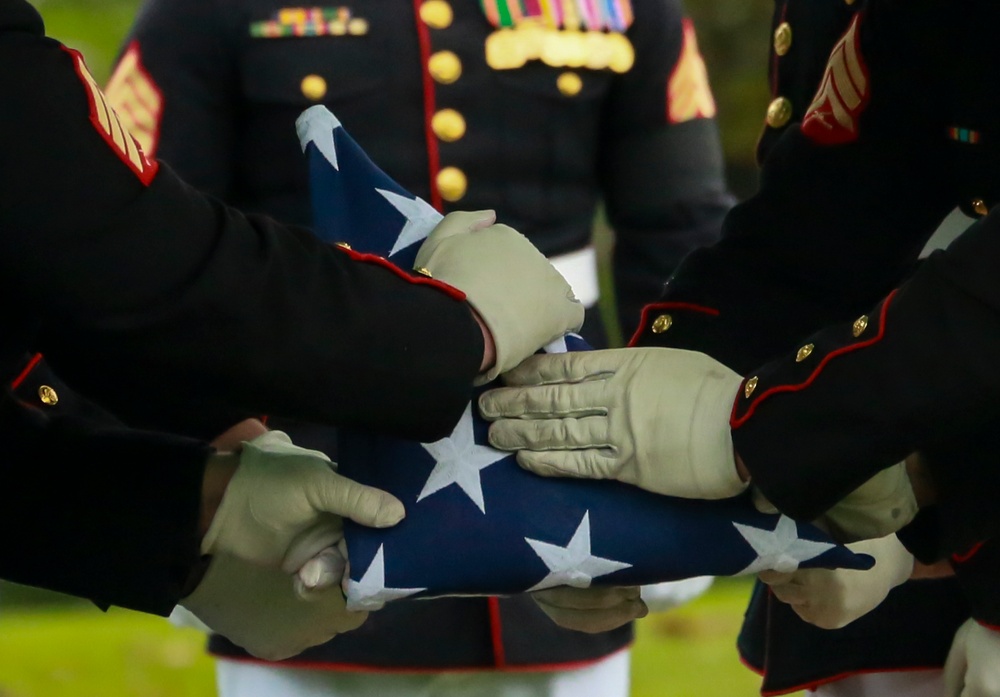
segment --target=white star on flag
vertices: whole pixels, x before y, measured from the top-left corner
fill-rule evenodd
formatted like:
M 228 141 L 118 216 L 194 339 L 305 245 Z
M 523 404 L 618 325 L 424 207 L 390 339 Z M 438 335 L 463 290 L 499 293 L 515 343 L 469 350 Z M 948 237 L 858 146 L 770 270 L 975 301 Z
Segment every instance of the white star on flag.
M 509 454 L 474 442 L 472 407 L 470 402 L 450 437 L 422 446 L 434 459 L 436 464 L 418 497 L 418 502 L 452 484 L 457 484 L 481 510 L 485 514 L 485 506 L 480 471 L 505 458 Z
M 622 569 L 631 568 L 631 564 L 595 556 L 591 553 L 591 533 L 588 509 L 568 544 L 564 547 L 526 537 L 525 540 L 549 569 L 549 574 L 534 586 L 528 589 L 529 592 L 563 585 L 581 588 L 589 588 L 593 579 Z
M 773 570 L 784 573 L 789 573 L 798 569 L 800 563 L 808 561 L 833 548 L 833 544 L 798 538 L 796 523 L 786 516 L 782 515 L 773 531 L 766 530 L 737 523 L 732 523 L 757 554 L 757 558 L 747 567 L 736 575 L 752 574 L 764 570 Z
M 387 190 L 376 189 L 390 204 L 406 218 L 406 222 L 389 254 L 391 256 L 411 245 L 426 239 L 435 226 L 443 219 L 442 214 L 420 198 L 409 198 Z
M 317 105 L 308 109 L 301 114 L 296 121 L 296 129 L 303 152 L 305 152 L 309 143 L 313 142 L 319 151 L 335 170 L 339 171 L 339 167 L 334 137 L 334 130 L 343 124 L 331 112 L 321 105 Z
M 390 588 L 385 586 L 384 545 L 380 545 L 371 563 L 360 580 L 356 581 L 348 579 L 347 599 L 347 609 L 352 611 L 381 609 L 386 602 L 409 596 L 425 590 L 427 588 Z

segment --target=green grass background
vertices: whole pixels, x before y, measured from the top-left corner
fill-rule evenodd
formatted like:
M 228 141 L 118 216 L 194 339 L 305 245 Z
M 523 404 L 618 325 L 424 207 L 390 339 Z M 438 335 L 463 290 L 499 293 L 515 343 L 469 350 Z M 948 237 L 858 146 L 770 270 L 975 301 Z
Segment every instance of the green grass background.
M 104 614 L 85 602 L 8 584 L 0 584 L 0 697 L 209 697 L 215 694 L 212 660 L 203 652 L 204 637 L 194 630 L 175 628 L 162 619 L 116 609 Z M 633 697 L 750 697 L 757 694 L 758 678 L 739 663 L 735 649 L 735 639 L 750 586 L 747 580 L 722 579 L 703 597 L 683 608 L 646 618 L 638 624 L 638 638 L 633 651 Z M 763 59 L 769 0 L 688 0 L 702 37 L 702 48 L 712 71 L 730 172 L 751 170 L 752 145 L 766 100 L 762 59 L 756 69 L 750 69 L 758 52 Z M 44 16 L 49 34 L 82 51 L 99 82 L 108 78 L 119 44 L 135 14 L 136 0 L 32 0 Z M 600 239 L 605 255 L 612 238 L 606 233 Z
M 204 638 L 197 630 L 175 628 L 164 619 L 118 609 L 103 613 L 85 603 L 6 584 L 0 591 L 0 697 L 213 697 L 215 693 L 213 663 L 203 650 Z M 633 697 L 751 697 L 757 694 L 758 678 L 740 664 L 733 646 L 750 583 L 742 579 L 720 579 L 705 596 L 682 608 L 648 617 L 638 623 L 638 638 L 633 650 Z

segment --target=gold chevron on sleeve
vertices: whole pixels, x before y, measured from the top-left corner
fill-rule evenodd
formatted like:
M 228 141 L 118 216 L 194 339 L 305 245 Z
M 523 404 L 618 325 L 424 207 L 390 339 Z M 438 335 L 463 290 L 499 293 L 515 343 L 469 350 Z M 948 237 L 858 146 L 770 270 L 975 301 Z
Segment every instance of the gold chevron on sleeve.
M 709 84 L 707 68 L 698 48 L 696 34 L 691 19 L 685 18 L 683 22 L 683 48 L 668 82 L 667 91 L 667 118 L 670 123 L 679 123 L 699 118 L 713 118 L 716 113 L 716 105 Z
M 142 64 L 140 48 L 138 42 L 133 42 L 122 56 L 105 90 L 108 102 L 118 114 L 121 122 L 136 138 L 147 156 L 153 157 L 157 148 L 163 107 L 162 93 Z
M 139 178 L 143 183 L 148 185 L 155 175 L 158 168 L 156 161 L 147 159 L 139 143 L 129 131 L 112 107 L 89 71 L 81 54 L 73 49 L 65 49 L 72 57 L 76 71 L 87 93 L 90 110 L 90 119 L 95 128 L 115 153 Z
M 859 16 L 856 16 L 846 33 L 835 45 L 831 53 L 821 85 L 807 111 L 802 130 L 816 141 L 828 144 L 837 144 L 853 141 L 857 136 L 859 118 L 867 103 L 869 88 L 867 70 L 860 49 L 858 37 Z

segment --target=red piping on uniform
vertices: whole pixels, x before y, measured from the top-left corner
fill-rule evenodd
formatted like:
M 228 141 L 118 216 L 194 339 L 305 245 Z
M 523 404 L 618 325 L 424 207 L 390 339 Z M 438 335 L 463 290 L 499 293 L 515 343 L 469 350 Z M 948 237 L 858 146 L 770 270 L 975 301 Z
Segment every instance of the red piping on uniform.
M 942 666 L 916 666 L 914 667 L 900 667 L 876 669 L 866 669 L 854 671 L 848 671 L 812 682 L 778 690 L 768 691 L 762 689 L 760 693 L 763 697 L 774 697 L 800 691 L 814 691 L 820 686 L 849 678 L 863 675 L 889 673 L 908 673 L 912 672 L 942 670 Z
M 1000 626 L 990 624 L 982 620 L 975 619 L 976 622 L 985 628 L 990 629 L 988 630 L 996 631 L 1000 632 Z
M 436 110 L 436 97 L 434 81 L 429 71 L 429 62 L 431 47 L 431 42 L 428 27 L 420 18 L 419 9 L 423 0 L 414 0 L 414 12 L 420 48 L 423 80 L 425 138 L 428 161 L 428 171 L 430 183 L 430 204 L 439 211 L 443 211 L 443 201 L 436 185 L 436 179 L 440 166 L 440 157 L 437 139 L 431 127 L 432 118 Z
M 753 401 L 745 414 L 737 419 L 737 411 L 740 401 L 738 397 L 734 403 L 730 421 L 731 428 L 738 428 L 747 422 L 762 401 L 776 393 L 801 391 L 811 385 L 830 361 L 836 357 L 870 346 L 878 342 L 885 336 L 885 320 L 888 309 L 898 290 L 893 290 L 885 300 L 879 318 L 879 331 L 877 335 L 869 340 L 842 347 L 826 355 L 806 381 L 795 385 L 782 385 L 771 388 L 760 395 L 757 399 Z M 743 392 L 745 379 L 737 395 Z
M 90 121 L 99 135 L 107 144 L 115 155 L 134 173 L 144 186 L 149 186 L 158 172 L 159 162 L 146 156 L 137 140 L 120 122 L 117 116 L 106 102 L 99 105 L 95 96 L 96 85 L 91 83 L 84 58 L 80 52 L 64 46 L 59 47 L 70 56 L 76 73 L 83 85 L 88 103 Z M 115 142 L 113 135 L 105 130 L 101 124 L 100 111 L 112 129 L 117 125 L 123 140 L 130 140 L 145 166 L 141 167 L 131 160 L 127 153 L 122 150 L 122 146 Z
M 974 545 L 967 552 L 961 553 L 956 553 L 952 555 L 952 560 L 956 563 L 962 563 L 966 562 L 976 555 L 980 550 L 984 546 L 985 542 L 979 542 Z
M 382 666 L 348 663 L 287 659 L 280 662 L 280 666 L 305 669 L 368 673 L 401 674 L 477 673 L 496 670 L 497 666 L 487 665 L 463 667 L 416 667 Z M 606 655 L 587 659 L 562 663 L 547 663 L 516 665 L 503 665 L 502 671 L 512 673 L 528 673 L 573 670 L 587 667 L 628 650 L 631 643 Z M 241 663 L 274 665 L 267 661 L 247 656 L 229 656 L 213 652 L 209 653 L 218 660 Z
M 10 387 L 12 390 L 16 390 L 43 358 L 43 354 L 39 353 L 36 353 L 28 364 L 19 375 L 15 378 Z
M 702 313 L 714 316 L 719 316 L 719 310 L 690 303 L 680 302 L 664 302 L 650 304 L 643 307 L 639 324 L 635 332 L 627 344 L 629 347 L 633 347 L 637 342 L 643 333 L 648 321 L 649 314 L 653 311 L 672 309 L 677 310 L 688 310 Z
M 387 269 L 396 275 L 414 285 L 425 285 L 436 288 L 455 300 L 462 301 L 466 299 L 465 293 L 454 287 L 440 281 L 420 275 L 413 275 L 404 271 L 394 264 L 383 257 L 374 254 L 360 253 L 345 247 L 336 247 L 347 254 L 355 261 L 374 264 Z
M 506 668 L 506 659 L 502 633 L 502 622 L 499 603 L 499 599 L 495 597 L 489 597 L 488 602 L 492 647 L 495 667 L 501 669 Z

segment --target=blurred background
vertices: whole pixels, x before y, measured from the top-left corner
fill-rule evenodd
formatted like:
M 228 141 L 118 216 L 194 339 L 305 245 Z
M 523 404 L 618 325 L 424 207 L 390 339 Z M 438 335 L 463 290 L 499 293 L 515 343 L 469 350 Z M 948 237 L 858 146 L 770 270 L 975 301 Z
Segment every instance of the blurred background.
M 214 697 L 214 667 L 204 651 L 204 637 L 195 630 L 174 628 L 165 620 L 116 609 L 104 614 L 86 602 L 0 582 L 0 697 Z M 749 697 L 757 694 L 758 678 L 739 663 L 734 643 L 750 587 L 748 580 L 722 579 L 703 597 L 687 606 L 640 621 L 633 657 L 633 697 Z M 766 78 L 771 0 L 686 0 L 688 10 L 697 26 L 700 47 L 708 65 L 718 109 L 730 185 L 741 199 L 755 188 L 754 146 L 768 101 Z M 48 34 L 83 52 L 99 83 L 107 79 L 122 39 L 137 9 L 138 0 L 31 0 L 45 18 Z

